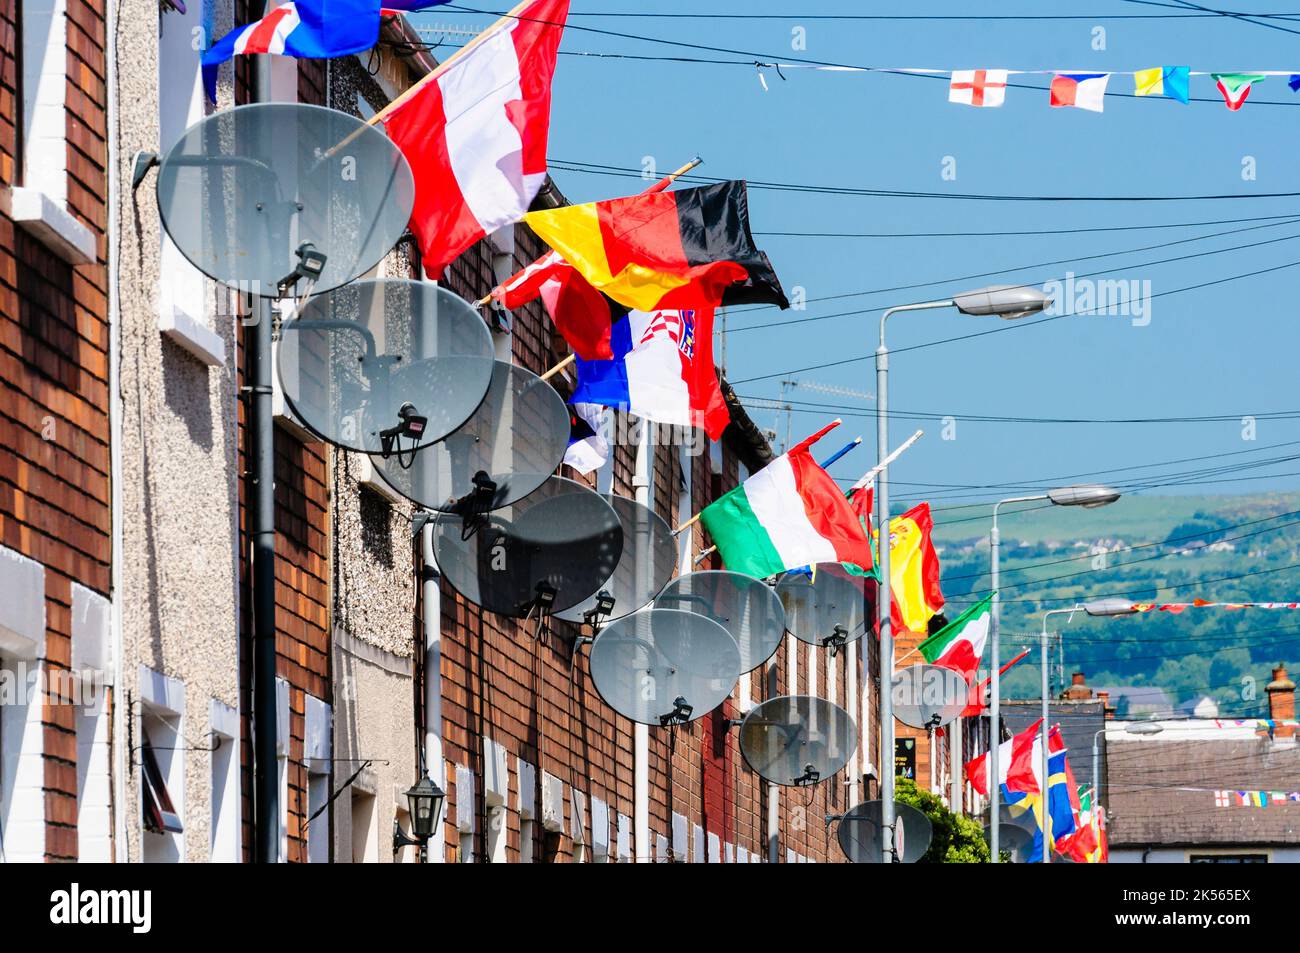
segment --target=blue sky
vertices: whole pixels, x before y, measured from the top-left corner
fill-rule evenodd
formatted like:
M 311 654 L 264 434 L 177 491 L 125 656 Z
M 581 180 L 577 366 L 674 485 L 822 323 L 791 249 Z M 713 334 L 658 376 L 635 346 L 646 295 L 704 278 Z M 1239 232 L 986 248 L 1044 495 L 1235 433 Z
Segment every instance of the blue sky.
M 752 310 L 729 318 L 726 371 L 742 395 L 775 398 L 784 371 L 872 353 L 880 307 L 936 298 L 995 282 L 1039 282 L 1071 271 L 1151 283 L 1150 322 L 1139 327 L 1127 316 L 1075 316 L 959 342 L 896 353 L 891 364 L 891 407 L 954 415 L 957 439 L 942 440 L 938 423 L 892 422 L 895 442 L 922 425 L 928 433 L 892 470 L 896 500 L 918 499 L 906 484 L 1009 484 L 1300 440 L 1300 421 L 1260 420 L 1255 443 L 1243 441 L 1240 415 L 1293 410 L 1297 402 L 1295 297 L 1300 266 L 1176 295 L 1174 289 L 1300 261 L 1300 224 L 1255 222 L 1164 229 L 1028 236 L 868 239 L 759 236 L 788 291 L 801 286 L 809 299 L 928 282 L 925 287 L 808 304 L 804 311 Z M 975 109 L 948 104 L 946 80 L 879 74 L 765 70 L 766 91 L 755 68 L 565 55 L 556 74 L 549 152 L 555 165 L 565 160 L 639 169 L 650 156 L 661 175 L 699 153 L 706 176 L 860 188 L 1008 195 L 1168 196 L 1297 192 L 1295 169 L 1300 99 L 1280 76 L 1267 80 L 1237 114 L 1221 104 L 1107 96 L 1104 114 L 1048 107 L 1047 76 L 1015 77 L 1042 89 L 1009 89 L 1003 109 Z M 1145 20 L 1091 16 L 1173 13 L 1169 8 L 1106 0 L 1084 5 L 1045 2 L 987 5 L 939 2 L 911 4 L 677 2 L 653 5 L 654 12 L 785 14 L 802 5 L 815 14 L 1089 14 L 1089 19 L 1016 21 L 833 21 L 801 16 L 770 20 L 640 18 L 579 15 L 645 11 L 648 5 L 608 0 L 574 0 L 570 24 L 764 54 L 763 59 L 806 59 L 884 67 L 1134 70 L 1165 64 L 1220 71 L 1300 69 L 1300 36 L 1222 17 Z M 996 202 L 824 195 L 751 189 L 751 218 L 754 231 L 907 232 L 1069 229 L 1219 221 L 1300 213 L 1298 198 L 1147 202 Z M 999 325 L 941 310 L 891 320 L 889 342 L 894 351 Z M 564 51 L 753 59 L 570 30 Z M 1158 492 L 1254 492 L 1300 488 L 1300 460 L 1241 474 L 1264 479 L 1168 488 Z M 1210 423 L 1072 425 L 967 421 L 966 415 L 1111 418 L 1232 415 Z M 636 179 L 552 170 L 570 200 L 584 201 L 635 192 Z M 873 363 L 864 361 L 794 375 L 802 382 L 875 392 Z M 845 438 L 861 433 L 865 444 L 832 470 L 851 479 L 874 463 L 874 423 L 846 415 Z M 486 18 L 444 8 L 416 19 L 477 29 Z M 873 403 L 796 390 L 795 399 L 873 413 Z M 837 412 L 818 409 L 793 416 L 795 439 Z M 1270 244 L 1159 265 L 1151 261 L 1276 239 Z M 1025 265 L 1141 248 L 1127 255 L 1020 270 Z M 1192 96 L 1219 98 L 1209 77 L 1192 77 Z M 766 327 L 861 308 L 866 314 Z M 1132 77 L 1115 75 L 1110 91 L 1132 92 Z M 806 30 L 806 49 L 791 49 L 794 27 Z M 1290 453 L 1284 448 L 1227 459 L 1237 461 Z M 1093 50 L 1094 27 L 1105 28 L 1105 50 Z M 1239 233 L 1188 243 L 1188 238 L 1248 227 Z M 760 425 L 773 426 L 773 411 L 755 410 Z M 946 156 L 955 162 L 955 180 L 942 178 Z M 949 279 L 1003 269 L 1003 275 L 954 281 Z M 1243 160 L 1250 158 L 1256 178 L 1243 181 Z

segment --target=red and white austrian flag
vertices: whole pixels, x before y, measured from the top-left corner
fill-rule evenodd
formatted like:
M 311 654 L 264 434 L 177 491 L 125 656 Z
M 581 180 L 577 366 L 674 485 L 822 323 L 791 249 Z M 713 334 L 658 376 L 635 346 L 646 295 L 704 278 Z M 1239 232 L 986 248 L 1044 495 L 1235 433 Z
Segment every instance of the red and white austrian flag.
M 1008 70 L 978 70 L 953 70 L 950 83 L 949 102 L 979 107 L 1001 107 L 1005 100 Z
M 385 128 L 411 165 L 416 191 L 410 225 L 420 244 L 425 269 L 435 275 L 468 247 L 499 228 L 522 219 L 545 178 L 552 78 L 569 4 L 568 0 L 536 0 L 488 28 L 464 53 L 448 61 L 385 118 Z

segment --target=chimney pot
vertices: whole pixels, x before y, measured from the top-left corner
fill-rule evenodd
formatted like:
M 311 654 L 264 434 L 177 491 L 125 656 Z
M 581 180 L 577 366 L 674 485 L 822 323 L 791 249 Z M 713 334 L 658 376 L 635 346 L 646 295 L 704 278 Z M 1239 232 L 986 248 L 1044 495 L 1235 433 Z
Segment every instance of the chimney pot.
M 1295 682 L 1289 678 L 1284 663 L 1280 662 L 1272 670 L 1273 679 L 1266 687 L 1269 705 L 1269 718 L 1277 722 L 1290 721 L 1295 720 Z M 1284 725 L 1275 727 L 1274 738 L 1289 738 L 1295 735 L 1295 725 Z

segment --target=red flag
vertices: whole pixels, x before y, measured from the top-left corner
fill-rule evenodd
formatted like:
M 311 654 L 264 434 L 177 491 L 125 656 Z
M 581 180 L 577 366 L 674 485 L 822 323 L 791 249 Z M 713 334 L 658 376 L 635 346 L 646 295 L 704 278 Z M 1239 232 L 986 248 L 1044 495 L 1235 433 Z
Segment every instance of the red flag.
M 411 220 L 428 272 L 439 273 L 469 246 L 499 228 L 522 219 L 545 179 L 552 79 L 569 0 L 534 0 L 515 15 L 504 17 L 475 39 L 474 45 L 435 72 L 384 119 L 387 132 L 406 157 L 413 171 L 416 193 Z
M 1035 793 L 1039 790 L 1033 763 L 1033 745 L 1042 723 L 1040 719 L 1024 731 L 1001 743 L 999 750 L 999 772 L 1002 782 L 1011 792 Z M 989 771 L 987 763 L 988 751 L 965 763 L 965 774 L 972 786 L 981 796 L 988 797 L 988 779 Z
M 978 717 L 986 707 L 984 703 L 984 694 L 991 682 L 991 676 L 978 683 L 970 692 L 968 705 L 963 711 L 961 717 Z M 1030 653 L 1030 649 L 1025 649 L 999 669 L 999 675 L 1005 674 L 1010 668 L 1026 657 Z

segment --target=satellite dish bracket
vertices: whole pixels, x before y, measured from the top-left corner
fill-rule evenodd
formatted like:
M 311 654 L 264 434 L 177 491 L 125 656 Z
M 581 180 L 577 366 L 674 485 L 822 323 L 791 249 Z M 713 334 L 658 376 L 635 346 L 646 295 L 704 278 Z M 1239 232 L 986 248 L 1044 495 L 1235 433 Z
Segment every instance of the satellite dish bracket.
M 798 777 L 792 779 L 791 784 L 796 787 L 812 786 L 816 784 L 820 781 L 820 774 L 811 763 L 805 766 L 804 773 Z

